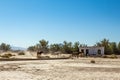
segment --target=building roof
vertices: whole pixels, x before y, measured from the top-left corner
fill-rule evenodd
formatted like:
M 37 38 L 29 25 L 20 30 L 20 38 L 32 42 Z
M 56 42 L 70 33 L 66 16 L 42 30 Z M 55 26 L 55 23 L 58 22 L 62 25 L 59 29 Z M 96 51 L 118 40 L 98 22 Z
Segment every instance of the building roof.
M 105 47 L 93 46 L 88 46 L 84 47 L 79 47 L 82 48 L 103 48 Z

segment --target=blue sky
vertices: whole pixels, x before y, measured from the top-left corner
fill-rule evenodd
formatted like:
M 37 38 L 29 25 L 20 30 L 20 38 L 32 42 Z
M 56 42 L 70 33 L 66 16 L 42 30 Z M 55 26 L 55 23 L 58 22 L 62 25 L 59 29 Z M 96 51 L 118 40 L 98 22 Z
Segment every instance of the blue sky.
M 62 43 L 64 40 L 73 42 L 78 41 L 83 44 L 85 44 L 92 45 L 101 40 L 104 38 L 110 39 L 108 40 L 118 42 L 120 41 L 120 0 L 0 0 L 0 43 L 4 42 L 15 46 L 26 47 L 36 44 L 39 40 L 44 39 L 49 41 L 49 43 Z

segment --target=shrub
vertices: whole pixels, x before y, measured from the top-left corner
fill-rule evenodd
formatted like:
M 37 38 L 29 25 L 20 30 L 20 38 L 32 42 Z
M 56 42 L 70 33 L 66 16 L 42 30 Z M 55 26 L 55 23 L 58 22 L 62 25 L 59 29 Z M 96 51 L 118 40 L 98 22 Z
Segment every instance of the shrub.
M 101 57 L 105 58 L 109 58 L 108 57 L 107 55 L 105 55 Z
M 118 57 L 114 54 L 113 54 L 109 56 L 109 58 L 116 59 Z
M 37 56 L 38 59 L 49 59 L 51 57 L 49 56 Z
M 47 59 L 51 58 L 48 56 L 44 56 L 45 60 L 47 57 Z
M 89 62 L 94 63 L 95 63 L 95 60 L 92 60 Z
M 25 55 L 25 53 L 23 52 L 19 52 L 18 55 Z
M 114 59 L 119 58 L 114 54 L 110 55 L 104 55 L 103 58 L 109 58 Z
M 9 58 L 13 56 L 13 55 L 9 53 L 7 54 L 1 55 L 2 58 Z

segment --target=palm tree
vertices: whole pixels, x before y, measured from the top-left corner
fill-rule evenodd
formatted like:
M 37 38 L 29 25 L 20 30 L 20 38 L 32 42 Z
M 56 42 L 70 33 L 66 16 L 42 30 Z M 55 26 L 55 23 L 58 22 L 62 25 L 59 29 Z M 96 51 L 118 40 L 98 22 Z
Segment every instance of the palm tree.
M 73 46 L 73 52 L 75 52 L 79 53 L 79 49 L 80 43 L 79 42 L 75 42 Z
M 104 47 L 105 50 L 105 54 L 109 54 L 110 50 L 109 44 L 109 40 L 108 39 L 104 39 L 101 41 L 96 43 L 96 46 L 103 47 Z
M 49 51 L 48 46 L 49 48 L 48 44 L 49 42 L 43 39 L 39 41 L 40 49 L 40 50 L 44 52 L 48 52 Z
M 118 44 L 118 49 L 120 55 L 120 41 Z
M 5 43 L 2 43 L 0 46 L 0 50 L 7 51 L 11 49 L 10 45 Z

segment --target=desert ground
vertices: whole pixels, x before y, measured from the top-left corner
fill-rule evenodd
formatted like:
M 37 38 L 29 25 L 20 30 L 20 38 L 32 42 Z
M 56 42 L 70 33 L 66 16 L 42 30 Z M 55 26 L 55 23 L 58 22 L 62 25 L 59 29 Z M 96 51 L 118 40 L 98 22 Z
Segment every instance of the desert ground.
M 120 59 L 112 59 L 94 58 L 79 58 L 77 59 L 69 59 L 51 60 L 37 60 L 31 61 L 33 60 L 27 61 L 0 61 L 0 80 L 120 80 Z M 90 63 L 91 60 L 95 60 L 95 63 Z

